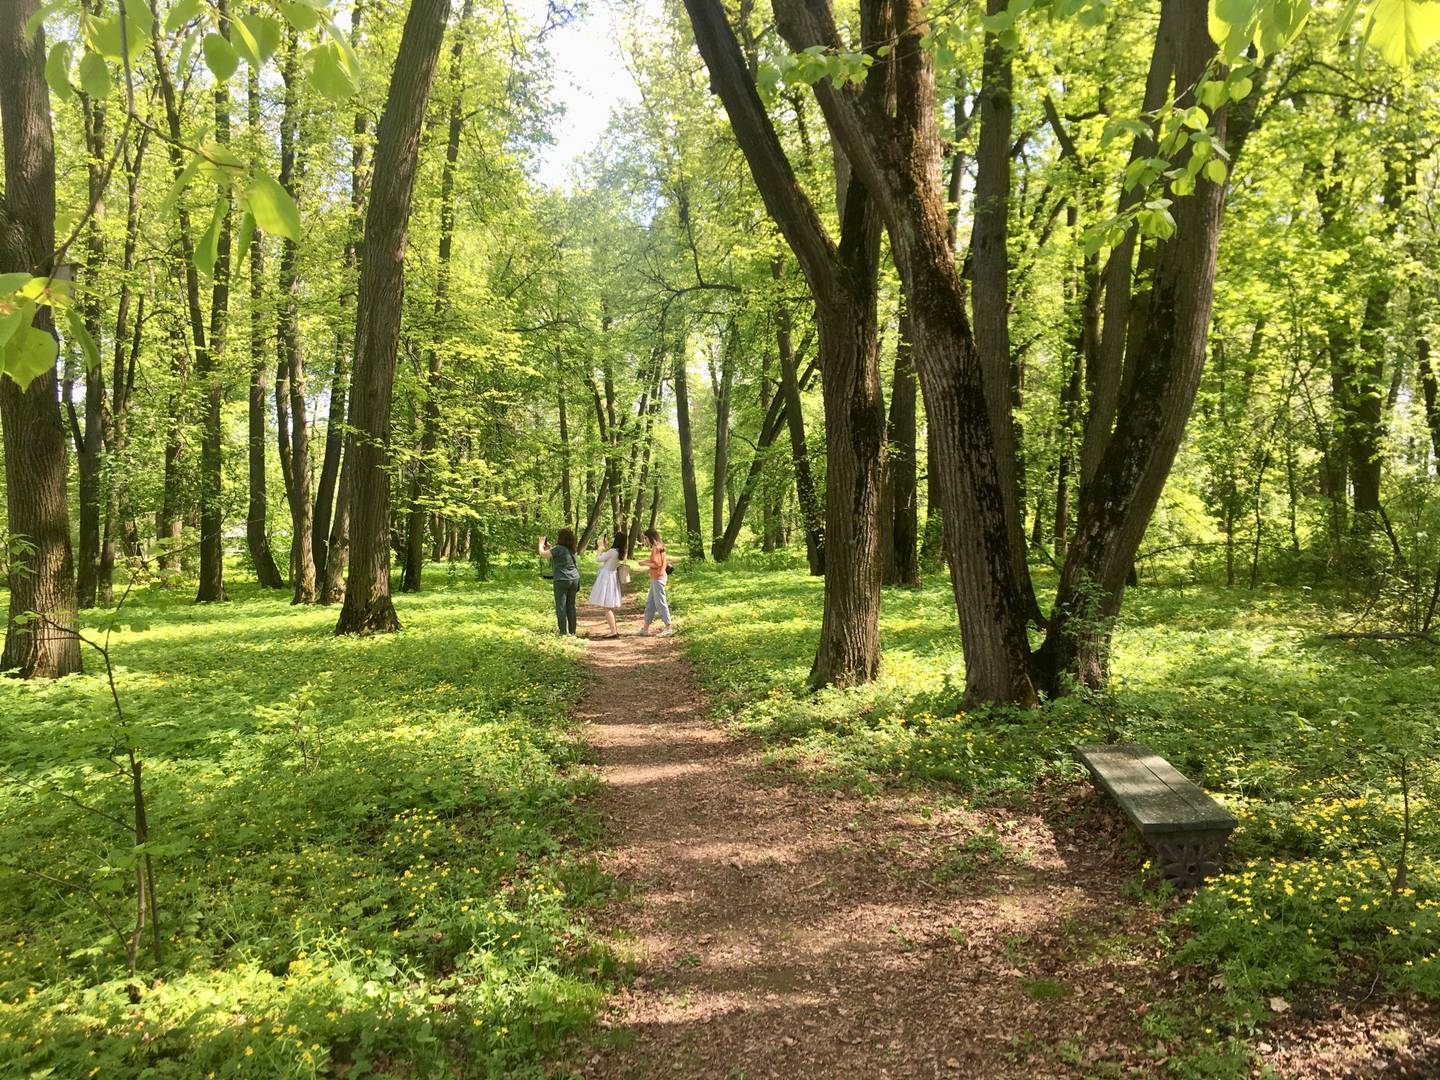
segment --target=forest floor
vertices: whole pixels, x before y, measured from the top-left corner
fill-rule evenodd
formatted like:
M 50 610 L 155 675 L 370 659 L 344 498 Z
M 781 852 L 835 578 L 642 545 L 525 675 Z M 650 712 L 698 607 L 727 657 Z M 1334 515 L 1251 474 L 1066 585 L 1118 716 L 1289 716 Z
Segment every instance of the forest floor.
M 610 997 L 598 1033 L 555 1064 L 586 1077 L 711 1077 L 740 1080 L 774 1077 L 1050 1077 L 1171 1076 L 1423 1077 L 1440 1062 L 1440 1040 L 1424 1033 L 1435 1018 L 1432 1008 L 1410 999 L 1413 1010 L 1343 994 L 1308 999 L 1255 1034 L 1228 1042 L 1237 1055 L 1195 1056 L 1203 1009 L 1190 988 L 1207 973 L 1177 969 L 1164 930 L 1177 902 L 1140 886 L 1135 870 L 1144 858 L 1121 816 L 1083 785 L 1053 783 L 1026 806 L 972 806 L 931 790 L 865 790 L 808 782 L 804 773 L 777 761 L 766 741 L 719 724 L 679 640 L 636 637 L 637 613 L 626 610 L 623 636 L 606 641 L 602 619 L 583 618 L 591 680 L 578 712 L 602 787 L 595 801 L 610 838 L 603 862 L 622 888 L 596 921 L 632 965 L 632 977 Z
M 1075 841 L 1071 830 L 1031 817 L 936 808 L 917 794 L 861 799 L 806 788 L 763 765 L 757 747 L 718 728 L 677 640 L 635 637 L 633 624 L 618 640 L 592 640 L 586 655 L 594 676 L 580 709 L 604 786 L 598 806 L 613 839 L 606 866 L 628 889 L 605 917 L 633 951 L 634 979 L 612 999 L 603 1037 L 573 1064 L 591 1077 L 992 1077 L 1147 1073 L 1166 1052 L 1140 1032 L 1141 1004 L 1157 996 L 1143 959 L 1115 942 L 1148 937 L 1157 915 L 1122 897 L 1134 862 L 1117 857 L 1119 843 L 1101 843 Z M 598 637 L 605 624 L 591 617 L 583 629 Z

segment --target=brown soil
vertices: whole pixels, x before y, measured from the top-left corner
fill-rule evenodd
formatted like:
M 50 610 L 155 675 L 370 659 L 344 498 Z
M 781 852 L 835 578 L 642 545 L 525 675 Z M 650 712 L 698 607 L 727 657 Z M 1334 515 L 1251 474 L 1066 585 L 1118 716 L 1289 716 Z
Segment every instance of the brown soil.
M 605 787 L 599 803 L 613 839 L 606 866 L 631 892 L 605 916 L 610 930 L 635 950 L 635 979 L 612 1000 L 603 1035 L 575 1064 L 589 1077 L 1041 1077 L 1089 1074 L 1149 1075 L 1156 1064 L 1138 1029 L 1147 966 L 1126 942 L 1142 938 L 1152 916 L 1121 893 L 1135 863 L 1115 842 L 1080 841 L 1035 818 L 935 808 L 918 796 L 863 799 L 810 790 L 764 767 L 756 748 L 730 737 L 707 719 L 707 703 L 675 639 L 636 638 L 637 617 L 627 613 L 628 632 L 616 640 L 594 640 L 586 652 L 594 676 L 580 709 Z M 605 634 L 604 621 L 589 614 L 581 633 Z M 1113 830 L 1112 821 L 1093 815 L 1080 828 Z
M 1187 991 L 1153 934 L 1160 915 L 1125 889 L 1143 857 L 1120 815 L 1082 788 L 1046 793 L 1044 817 L 1028 809 L 981 811 L 944 807 L 917 793 L 864 798 L 817 790 L 765 764 L 760 748 L 730 736 L 708 718 L 709 707 L 676 639 L 637 638 L 638 612 L 626 611 L 620 639 L 591 641 L 585 656 L 593 674 L 579 713 L 604 786 L 597 802 L 612 839 L 605 865 L 627 892 L 601 916 L 602 929 L 634 959 L 634 979 L 612 997 L 599 1034 L 561 1066 L 592 1078 L 943 1078 L 1159 1077 L 1170 1055 L 1184 1050 L 1143 1033 L 1147 1004 Z M 1283 1076 L 1311 1078 L 1440 1078 L 1440 1014 L 1428 1003 L 1367 1001 L 1297 1008 L 1251 1042 L 1260 1062 Z M 601 639 L 605 621 L 587 608 L 581 632 Z

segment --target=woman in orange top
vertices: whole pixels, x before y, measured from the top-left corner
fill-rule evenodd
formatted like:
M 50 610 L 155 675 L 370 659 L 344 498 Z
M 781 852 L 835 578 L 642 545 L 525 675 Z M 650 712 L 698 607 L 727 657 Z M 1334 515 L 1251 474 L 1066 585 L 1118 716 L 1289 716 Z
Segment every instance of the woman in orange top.
M 650 584 L 642 626 L 638 633 L 642 636 L 648 636 L 651 623 L 658 615 L 664 627 L 657 636 L 668 636 L 673 633 L 666 589 L 668 573 L 665 547 L 657 530 L 651 528 L 643 534 L 651 546 L 645 565 L 649 570 Z

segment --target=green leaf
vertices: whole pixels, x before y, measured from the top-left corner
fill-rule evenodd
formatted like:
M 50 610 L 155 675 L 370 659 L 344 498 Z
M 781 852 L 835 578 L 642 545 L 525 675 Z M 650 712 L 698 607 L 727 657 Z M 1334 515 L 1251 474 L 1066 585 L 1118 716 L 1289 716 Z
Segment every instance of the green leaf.
M 58 42 L 51 48 L 45 67 L 45 78 L 52 91 L 62 100 L 70 99 L 74 92 L 69 80 L 69 68 L 71 56 L 71 48 L 69 42 Z
M 153 36 L 154 28 L 154 18 L 145 0 L 124 0 L 124 9 L 131 24 L 139 29 L 147 39 Z
M 180 196 L 193 180 L 204 160 L 196 153 L 188 161 L 172 183 L 163 200 L 160 209 L 161 216 L 167 215 L 174 208 Z
M 12 272 L 0 274 L 0 297 L 7 296 L 20 290 L 32 280 L 32 276 L 26 272 Z
M 53 2 L 42 5 L 25 23 L 25 33 L 28 38 L 33 38 L 48 17 L 60 9 L 65 0 L 53 0 Z
M 334 23 L 330 22 L 326 24 L 327 33 L 331 38 L 340 54 L 342 67 L 350 78 L 357 86 L 362 76 L 362 66 L 347 37 Z
M 257 14 L 242 15 L 234 25 L 239 36 L 248 38 L 254 49 L 254 61 L 251 66 L 263 64 L 275 54 L 281 42 L 283 32 L 281 23 L 273 17 Z
M 242 218 L 238 233 L 235 247 L 239 257 L 243 259 L 255 237 L 255 217 L 248 209 Z
M 81 87 L 87 95 L 93 99 L 105 99 L 109 94 L 113 84 L 104 58 L 97 53 L 87 52 L 80 62 L 78 69 L 78 75 Z
M 323 15 L 312 6 L 304 3 L 282 2 L 279 7 L 286 20 L 298 31 L 303 32 L 310 30 L 321 22 Z
M 357 90 L 357 86 L 344 69 L 342 57 L 334 43 L 325 43 L 311 50 L 306 57 L 312 80 L 317 90 L 332 103 L 341 104 L 348 100 Z
M 228 207 L 224 199 L 217 199 L 210 223 L 198 242 L 194 254 L 194 264 L 207 277 L 213 277 L 215 265 L 218 258 L 218 248 L 219 236 Z
M 54 335 L 31 325 L 23 327 L 14 335 L 5 347 L 0 364 L 0 368 L 24 390 L 36 379 L 54 367 L 58 354 L 58 343 Z
M 1247 77 L 1240 77 L 1230 80 L 1229 85 L 1230 98 L 1235 101 L 1241 100 L 1250 94 L 1253 88 L 1253 80 Z
M 196 17 L 201 8 L 202 0 L 177 0 L 168 13 L 164 24 L 167 32 L 172 34 L 176 32 Z
M 126 50 L 132 60 L 143 51 L 150 37 L 136 24 L 133 18 L 125 17 L 123 24 L 124 32 L 122 37 L 122 18 L 118 15 L 104 20 L 93 20 L 87 38 L 92 48 L 110 60 L 120 63 Z
M 66 310 L 67 325 L 73 338 L 80 346 L 86 360 L 86 371 L 95 370 L 101 366 L 101 358 L 99 349 L 93 337 L 84 324 L 83 318 L 73 305 Z
M 207 66 L 218 82 L 226 82 L 233 76 L 238 66 L 239 58 L 235 48 L 220 33 L 212 32 L 203 38 L 202 46 Z
M 300 218 L 293 199 L 281 184 L 266 172 L 256 172 L 246 193 L 246 201 L 258 227 L 268 233 L 284 236 L 297 243 L 300 238 Z
M 1366 39 L 1390 64 L 1406 69 L 1440 38 L 1440 3 L 1417 0 L 1376 0 L 1366 31 Z
M 33 317 L 35 309 L 35 304 L 28 302 L 15 303 L 7 310 L 0 314 L 0 349 L 3 349 L 21 328 L 29 324 Z
M 1205 163 L 1204 170 L 1205 177 L 1213 183 L 1220 184 L 1226 180 L 1228 173 L 1225 163 L 1216 157 Z

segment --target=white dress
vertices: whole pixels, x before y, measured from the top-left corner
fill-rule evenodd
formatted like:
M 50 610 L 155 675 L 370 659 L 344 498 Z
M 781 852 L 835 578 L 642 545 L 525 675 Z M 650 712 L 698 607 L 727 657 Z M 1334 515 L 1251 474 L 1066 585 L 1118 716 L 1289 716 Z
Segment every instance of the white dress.
M 605 608 L 619 609 L 622 605 L 622 598 L 618 581 L 618 569 L 621 559 L 620 553 L 613 547 L 597 557 L 600 568 L 588 598 L 590 604 Z

